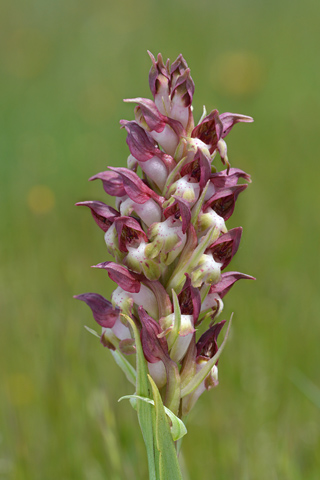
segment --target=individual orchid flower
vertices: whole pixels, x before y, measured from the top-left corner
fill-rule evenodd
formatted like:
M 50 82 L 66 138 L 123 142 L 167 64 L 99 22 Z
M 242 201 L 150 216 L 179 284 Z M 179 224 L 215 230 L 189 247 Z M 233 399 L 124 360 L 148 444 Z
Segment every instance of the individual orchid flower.
M 136 162 L 140 166 L 142 170 L 156 185 L 162 191 L 169 173 L 175 166 L 174 159 L 169 155 L 165 153 L 157 147 L 156 143 L 148 133 L 135 122 L 123 121 L 120 122 L 127 131 L 128 133 L 126 140 L 130 151 L 130 155 L 128 158 L 128 163 L 132 165 Z
M 252 117 L 227 112 L 220 115 L 219 114 L 218 110 L 213 110 L 210 114 L 203 119 L 193 130 L 191 136 L 199 139 L 208 146 L 209 151 L 212 155 L 216 149 L 218 150 L 223 164 L 227 164 L 229 169 L 230 166 L 227 155 L 227 147 L 224 139 L 236 123 L 243 122 L 249 123 L 253 122 Z
M 217 338 L 221 330 L 225 323 L 224 321 L 215 324 L 210 328 L 201 336 L 196 345 L 195 364 L 196 364 L 195 373 L 200 372 L 214 356 L 218 351 Z M 185 397 L 182 402 L 182 410 L 184 415 L 187 415 L 194 405 L 202 393 L 218 385 L 218 360 L 211 368 L 208 374 L 197 388 L 190 394 Z
M 220 236 L 209 248 L 210 251 L 215 261 L 221 263 L 221 270 L 227 267 L 233 257 L 236 253 L 238 249 L 242 233 L 242 227 L 237 227 Z
M 120 211 L 120 215 L 125 216 L 130 215 L 134 212 L 138 215 L 145 224 L 149 226 L 156 219 L 161 220 L 161 206 L 162 199 L 157 193 L 153 191 L 132 171 L 127 169 L 110 167 L 112 171 L 102 172 L 90 178 L 90 180 L 101 179 L 103 183 L 103 187 L 107 194 L 116 197 L 116 206 Z
M 173 156 L 178 145 L 179 141 L 179 136 L 185 133 L 185 131 L 182 125 L 179 121 L 172 119 L 161 114 L 153 101 L 143 98 L 125 99 L 126 102 L 138 103 L 135 109 L 135 119 L 138 124 L 148 132 L 153 139 L 165 150 L 165 152 Z
M 90 307 L 94 318 L 102 330 L 100 335 L 101 343 L 109 348 L 113 357 L 135 388 L 135 393 L 129 396 L 136 407 L 148 454 L 150 479 L 168 478 L 172 480 L 182 480 L 174 443 L 178 438 L 175 428 L 194 406 L 202 393 L 218 385 L 218 362 L 230 329 L 230 321 L 219 347 L 218 337 L 226 320 L 217 321 L 224 308 L 226 294 L 239 279 L 254 279 L 249 275 L 226 270 L 238 250 L 242 233 L 242 227 L 229 228 L 228 223 L 240 194 L 246 189 L 251 180 L 247 173 L 230 165 L 227 152 L 226 138 L 236 123 L 251 123 L 252 117 L 227 112 L 220 114 L 216 108 L 207 115 L 205 110 L 197 125 L 194 119 L 192 104 L 194 93 L 194 85 L 188 65 L 181 54 L 173 63 L 163 60 L 160 53 L 156 58 L 149 52 L 152 64 L 149 74 L 149 84 L 153 99 L 138 97 L 124 101 L 135 104 L 133 119 L 119 121 L 126 134 L 128 150 L 125 166 L 109 166 L 107 170 L 92 176 L 90 180 L 101 180 L 104 191 L 114 199 L 114 208 L 100 201 L 77 202 L 77 206 L 88 206 L 95 222 L 103 232 L 108 254 L 112 256 L 112 260 L 104 261 L 94 266 L 106 271 L 116 287 L 111 295 L 111 302 L 99 294 L 87 293 L 76 296 Z M 215 160 L 218 153 L 226 168 L 220 171 Z M 136 359 L 136 368 L 127 359 Z M 165 415 L 170 415 L 171 429 Z
M 79 300 L 83 301 L 91 308 L 94 318 L 98 324 L 102 327 L 101 342 L 105 346 L 115 351 L 117 344 L 119 345 L 119 341 L 127 339 L 131 339 L 130 329 L 121 322 L 120 315 L 121 310 L 117 307 L 113 307 L 111 303 L 102 296 L 95 293 L 87 293 L 73 297 Z

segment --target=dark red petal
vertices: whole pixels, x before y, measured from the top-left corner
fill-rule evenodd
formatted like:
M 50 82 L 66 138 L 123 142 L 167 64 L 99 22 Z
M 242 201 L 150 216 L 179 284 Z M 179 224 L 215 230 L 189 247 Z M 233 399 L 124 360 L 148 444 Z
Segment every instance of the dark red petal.
M 120 251 L 124 252 L 128 252 L 127 245 L 131 246 L 129 245 L 134 241 L 140 242 L 141 238 L 146 242 L 148 242 L 148 238 L 138 221 L 131 217 L 123 216 L 124 217 L 119 217 L 115 219 L 115 226 L 118 236 L 119 247 Z
M 145 357 L 147 361 L 151 363 L 155 363 L 161 360 L 167 359 L 169 357 L 168 348 L 167 342 L 165 337 L 158 338 L 159 334 L 163 333 L 161 328 L 159 324 L 151 317 L 145 311 L 141 305 L 138 310 L 142 326 L 141 333 L 140 332 L 142 346 Z
M 144 119 L 151 131 L 159 133 L 163 131 L 166 125 L 170 126 L 178 136 L 185 135 L 185 131 L 182 125 L 179 121 L 165 116 L 160 113 L 155 104 L 152 100 L 144 98 L 139 97 L 132 99 L 125 99 L 124 102 L 133 102 L 139 104 L 136 108 L 139 113 L 140 109 Z
M 251 179 L 250 175 L 243 171 L 239 169 L 235 168 L 230 168 L 229 171 L 227 169 L 217 173 L 213 173 L 210 175 L 210 179 L 213 184 L 216 188 L 220 188 L 231 187 L 236 185 L 240 177 L 251 183 Z
M 108 230 L 113 223 L 115 219 L 119 216 L 119 212 L 113 208 L 99 201 L 85 201 L 76 203 L 76 206 L 86 206 L 90 208 L 93 217 L 98 226 L 105 232 Z
M 207 183 L 208 179 L 210 178 L 211 170 L 211 165 L 210 160 L 200 151 L 202 150 L 198 150 L 199 157 L 200 177 L 200 182 L 199 182 L 201 189 L 203 189 Z
M 235 124 L 241 122 L 250 123 L 254 121 L 252 117 L 247 116 L 238 114 L 234 114 L 229 112 L 224 113 L 220 115 L 220 120 L 222 121 L 223 127 L 222 138 L 225 138 L 227 135 L 231 130 Z
M 152 100 L 140 97 L 130 99 L 124 99 L 124 102 L 137 103 L 140 109 L 147 124 L 151 131 L 155 131 L 159 133 L 162 132 L 166 125 L 166 117 L 160 113 L 155 104 Z
M 143 162 L 148 160 L 155 156 L 158 149 L 156 148 L 155 143 L 147 134 L 143 128 L 138 125 L 135 121 L 127 121 L 121 120 L 120 122 L 125 128 L 128 133 L 126 140 L 129 147 L 130 153 L 138 160 Z
M 116 283 L 124 290 L 131 293 L 139 293 L 141 286 L 140 282 L 135 274 L 123 266 L 117 264 L 113 262 L 104 262 L 93 266 L 96 268 L 106 269 L 110 278 Z
M 123 185 L 126 193 L 133 201 L 139 204 L 143 204 L 152 197 L 156 201 L 161 205 L 163 202 L 163 197 L 161 197 L 148 187 L 136 173 L 126 168 L 120 167 L 107 167 L 114 172 L 120 175 L 123 181 Z
M 243 184 L 232 187 L 227 188 L 218 190 L 206 203 L 203 208 L 204 212 L 209 206 L 219 215 L 225 219 L 223 220 L 228 220 L 234 211 L 235 205 L 236 200 L 239 194 L 247 188 L 247 184 Z
M 198 318 L 201 310 L 201 296 L 198 288 L 193 287 L 191 284 L 191 280 L 188 274 L 184 274 L 186 275 L 186 281 L 178 297 L 181 310 L 181 314 L 189 315 L 192 314 L 194 319 L 194 324 L 196 324 Z
M 200 185 L 201 189 L 204 188 L 211 175 L 211 162 L 210 158 L 206 157 L 199 148 L 193 160 L 184 166 L 181 170 L 181 176 L 189 175 L 197 181 Z
M 236 282 L 241 279 L 248 279 L 255 280 L 255 278 L 249 275 L 243 274 L 239 272 L 238 272 L 230 271 L 232 272 L 228 272 L 222 273 L 220 281 L 218 283 L 211 286 L 210 289 L 209 293 L 218 293 L 221 298 L 223 298 L 228 292 L 235 282 Z
M 223 125 L 220 119 L 218 110 L 213 110 L 209 115 L 204 118 L 202 122 L 193 129 L 191 136 L 194 138 L 198 138 L 210 147 L 210 153 L 212 153 L 216 148 L 218 142 L 221 137 L 223 130 Z
M 126 195 L 126 192 L 124 188 L 122 177 L 118 174 L 114 172 L 109 171 L 105 171 L 97 174 L 90 178 L 89 181 L 97 179 L 101 179 L 103 183 L 103 187 L 107 194 L 120 197 Z
M 108 328 L 112 328 L 120 314 L 120 309 L 117 307 L 113 308 L 111 302 L 107 300 L 102 296 L 98 294 L 94 293 L 87 293 L 74 296 L 74 298 L 85 302 L 92 310 L 93 316 L 97 323 L 103 327 Z
M 164 210 L 164 214 L 165 218 L 167 218 L 174 215 L 177 220 L 181 216 L 182 224 L 182 233 L 186 233 L 191 221 L 191 212 L 190 207 L 187 201 L 186 201 L 180 197 L 174 195 L 171 197 L 175 198 L 175 202 Z
M 216 354 L 218 350 L 217 339 L 220 332 L 226 322 L 225 320 L 215 324 L 210 328 L 201 336 L 196 345 L 197 349 L 197 356 L 203 356 L 208 358 L 212 358 Z
M 186 68 L 181 75 L 178 76 L 175 82 L 174 87 L 171 94 L 172 99 L 176 93 L 177 94 L 183 97 L 185 107 L 189 107 L 192 103 L 195 86 L 190 74 L 190 69 Z

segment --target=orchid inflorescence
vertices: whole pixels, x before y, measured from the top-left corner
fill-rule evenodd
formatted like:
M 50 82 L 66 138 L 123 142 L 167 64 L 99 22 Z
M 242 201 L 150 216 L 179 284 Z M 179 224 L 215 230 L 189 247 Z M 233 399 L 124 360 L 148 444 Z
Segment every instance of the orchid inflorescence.
M 218 349 L 217 338 L 226 320 L 216 321 L 222 310 L 224 297 L 237 280 L 254 278 L 235 271 L 225 271 L 238 249 L 242 231 L 241 227 L 228 230 L 225 223 L 233 213 L 237 198 L 246 188 L 250 178 L 244 171 L 230 166 L 225 138 L 236 123 L 254 121 L 251 117 L 214 110 L 207 116 L 205 109 L 199 122 L 195 127 L 192 106 L 194 86 L 187 63 L 181 54 L 171 65 L 168 59 L 165 65 L 160 53 L 156 59 L 149 53 L 152 63 L 149 75 L 149 85 L 155 101 L 141 97 L 124 101 L 136 104 L 134 121 L 121 120 L 121 125 L 127 132 L 127 142 L 130 152 L 126 167 L 113 167 L 90 178 L 90 180 L 100 179 L 107 194 L 115 197 L 115 209 L 100 201 L 85 201 L 76 204 L 89 207 L 96 223 L 103 230 L 107 249 L 114 259 L 94 266 L 108 272 L 109 276 L 118 286 L 111 295 L 111 302 L 95 292 L 75 296 L 90 306 L 95 320 L 102 328 L 101 343 L 110 349 L 130 380 L 135 384 L 135 371 L 126 358 L 136 352 L 136 343 L 132 325 L 139 331 L 141 344 L 149 372 L 160 392 L 164 405 L 179 418 L 188 413 L 202 393 L 218 384 L 218 360 L 224 343 Z M 219 172 L 212 163 L 218 153 L 225 168 Z

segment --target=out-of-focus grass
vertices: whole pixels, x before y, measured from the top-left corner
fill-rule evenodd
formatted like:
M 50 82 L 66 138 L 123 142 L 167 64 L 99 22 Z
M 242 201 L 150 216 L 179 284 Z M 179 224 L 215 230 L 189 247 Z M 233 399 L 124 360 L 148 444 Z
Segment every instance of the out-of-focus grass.
M 183 449 L 191 478 L 316 480 L 319 476 L 320 412 L 300 383 L 298 389 L 292 379 L 297 371 L 319 388 L 319 241 L 320 227 L 319 204 L 318 119 L 319 95 L 318 26 L 320 7 L 316 2 L 255 2 L 248 0 L 217 2 L 166 1 L 109 2 L 12 0 L 0 6 L 1 126 L 0 130 L 1 166 L 1 265 L 0 288 L 1 316 L 0 478 L 11 480 L 147 479 L 144 449 L 134 412 L 125 403 L 116 404 L 119 397 L 132 391 L 107 352 L 82 326 L 94 326 L 89 310 L 72 300 L 72 295 L 91 290 L 109 296 L 113 287 L 105 272 L 90 270 L 89 266 L 107 259 L 103 239 L 87 211 L 72 207 L 77 200 L 105 199 L 101 186 L 85 180 L 108 165 L 124 165 L 128 152 L 123 131 L 118 130 L 118 120 L 133 117 L 132 108 L 122 104 L 122 97 L 150 96 L 146 79 L 150 63 L 145 49 L 172 58 L 182 51 L 189 64 L 196 84 L 195 115 L 201 115 L 202 106 L 253 115 L 255 124 L 237 126 L 227 139 L 231 164 L 252 173 L 253 182 L 238 203 L 230 226 L 244 226 L 243 241 L 231 268 L 257 276 L 257 283 L 241 282 L 226 296 L 225 317 L 235 312 L 231 337 L 220 363 L 220 387 L 202 397 L 191 416 Z

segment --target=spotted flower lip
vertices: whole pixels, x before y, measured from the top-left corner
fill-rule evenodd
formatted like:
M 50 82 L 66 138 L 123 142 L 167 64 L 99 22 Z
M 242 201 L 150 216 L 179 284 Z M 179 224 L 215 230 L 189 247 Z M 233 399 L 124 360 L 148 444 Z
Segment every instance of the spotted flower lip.
M 203 208 L 205 210 L 210 206 L 220 216 L 224 218 L 224 220 L 228 220 L 231 216 L 233 212 L 235 207 L 235 203 L 237 199 L 239 194 L 247 188 L 247 183 L 242 185 L 238 185 L 226 188 L 220 189 L 206 202 Z
M 194 323 L 196 324 L 201 310 L 201 298 L 200 293 L 198 289 L 192 286 L 190 275 L 186 274 L 186 281 L 178 297 L 179 299 L 182 314 L 192 314 L 194 319 Z
M 142 240 L 147 242 L 148 238 L 146 234 L 137 220 L 131 217 L 122 216 L 124 217 L 118 216 L 114 221 L 115 226 L 118 237 L 119 247 L 120 251 L 124 252 L 128 252 L 128 245 L 132 245 L 134 244 L 138 246 Z
M 111 302 L 98 294 L 88 293 L 76 296 L 90 307 L 95 320 L 102 328 L 101 343 L 109 348 L 128 377 L 132 380 L 132 366 L 127 363 L 124 356 L 138 354 L 138 362 L 145 361 L 145 367 L 160 390 L 164 405 L 178 416 L 187 415 L 202 393 L 218 385 L 218 361 L 228 333 L 218 348 L 218 337 L 226 320 L 216 321 L 224 307 L 226 294 L 238 280 L 255 278 L 239 272 L 226 270 L 239 248 L 243 227 L 228 228 L 228 220 L 232 216 L 238 198 L 251 181 L 250 175 L 238 168 L 231 166 L 227 153 L 227 137 L 236 123 L 250 123 L 254 120 L 249 116 L 226 112 L 221 114 L 215 108 L 207 115 L 205 110 L 197 125 L 194 119 L 192 103 L 195 89 L 189 66 L 181 53 L 173 63 L 168 59 L 165 63 L 161 54 L 156 57 L 149 52 L 151 63 L 148 81 L 153 99 L 139 97 L 123 100 L 129 105 L 134 104 L 133 119 L 119 121 L 128 147 L 125 167 L 119 163 L 93 176 L 88 180 L 101 180 L 105 193 L 114 197 L 115 209 L 100 201 L 84 201 L 76 204 L 90 208 L 93 219 L 103 232 L 107 250 L 113 258 L 93 266 L 106 271 L 116 287 L 111 296 Z M 220 170 L 221 163 L 215 161 L 217 152 L 226 168 Z
M 210 328 L 201 336 L 196 345 L 197 351 L 197 357 L 201 356 L 202 357 L 212 358 L 216 354 L 218 350 L 217 339 L 220 332 L 226 322 L 225 320 L 215 324 Z
M 208 248 L 212 254 L 215 261 L 221 263 L 221 270 L 227 267 L 231 260 L 238 250 L 242 233 L 242 227 L 237 227 L 222 235 Z
M 191 136 L 199 139 L 208 146 L 211 154 L 217 148 L 217 144 L 219 140 L 222 136 L 223 129 L 223 125 L 221 119 L 220 119 L 218 110 L 213 110 L 209 115 L 204 118 L 202 122 L 195 127 L 192 132 Z
M 198 148 L 196 153 L 192 161 L 185 165 L 181 170 L 181 175 L 187 175 L 189 174 L 191 178 L 195 178 L 199 182 L 200 188 L 204 188 L 206 186 L 207 182 L 210 178 L 211 172 L 211 159 L 209 158 Z

